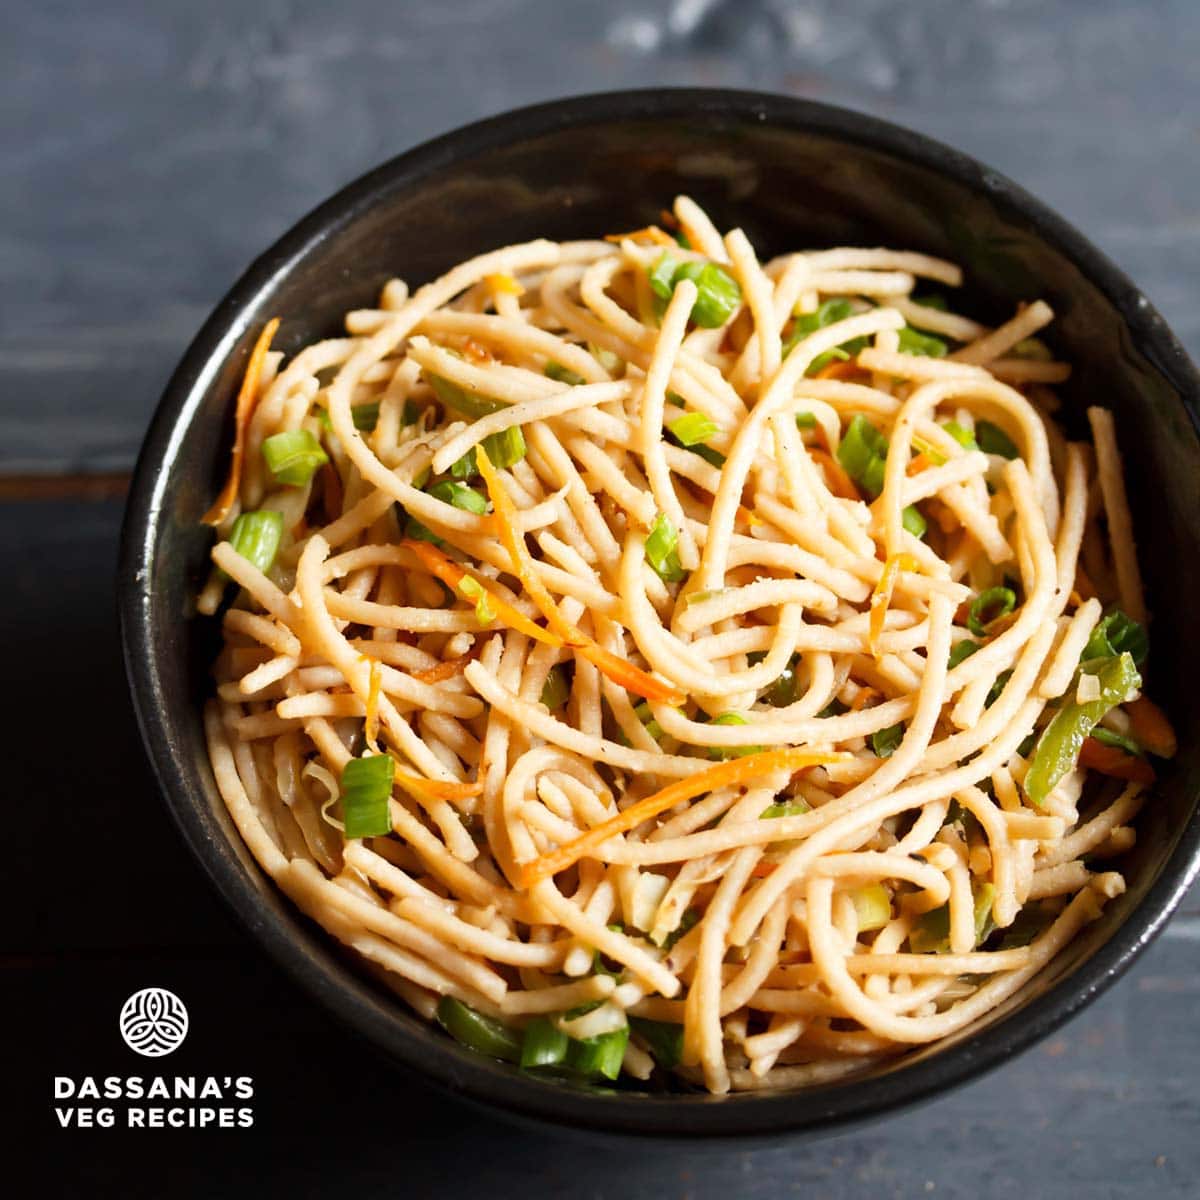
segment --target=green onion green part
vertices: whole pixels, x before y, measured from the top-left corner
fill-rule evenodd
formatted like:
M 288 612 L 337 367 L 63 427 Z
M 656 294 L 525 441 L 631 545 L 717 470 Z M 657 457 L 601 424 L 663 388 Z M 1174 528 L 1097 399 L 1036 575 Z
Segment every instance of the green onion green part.
M 547 362 L 544 368 L 544 374 L 553 380 L 574 386 L 582 385 L 586 383 L 585 377 L 557 362 L 552 360 Z
M 1007 459 L 1014 459 L 1018 457 L 1019 451 L 1016 445 L 1006 433 L 998 426 L 991 422 L 984 420 L 976 422 L 975 435 L 979 448 L 986 453 L 999 455 Z
M 947 343 L 940 338 L 920 332 L 910 326 L 906 326 L 898 332 L 899 344 L 899 351 L 908 355 L 936 358 L 944 357 L 948 350 Z
M 395 763 L 389 754 L 378 754 L 349 760 L 342 770 L 340 788 L 345 836 L 350 839 L 387 835 L 392 829 L 389 807 L 394 776 Z
M 551 711 L 555 711 L 565 703 L 569 696 L 570 686 L 565 670 L 561 663 L 551 668 L 543 685 L 539 701 Z
M 962 639 L 953 645 L 948 656 L 948 669 L 954 668 L 981 648 L 980 644 L 970 639 Z
M 710 747 L 708 751 L 709 758 L 715 760 L 723 760 L 740 757 L 762 752 L 763 746 L 718 746 Z M 713 718 L 709 724 L 716 726 L 744 726 L 749 723 L 744 716 L 735 712 L 724 712 Z
M 1141 679 L 1131 654 L 1127 652 L 1115 657 L 1087 661 L 1081 664 L 1079 673 L 1097 675 L 1101 694 L 1098 699 L 1084 703 L 1068 703 L 1057 712 L 1039 737 L 1024 783 L 1024 789 L 1031 800 L 1040 805 L 1058 783 L 1076 764 L 1084 741 L 1107 713 L 1141 686 Z
M 459 509 L 479 515 L 486 515 L 488 504 L 486 498 L 478 492 L 462 483 L 452 480 L 444 480 L 428 488 L 428 494 Z
M 499 1021 L 477 1011 L 453 997 L 445 996 L 438 1003 L 437 1020 L 456 1041 L 475 1052 L 514 1063 L 521 1060 L 522 1040 L 517 1033 Z
M 317 469 L 330 460 L 313 433 L 306 429 L 294 429 L 275 434 L 262 441 L 262 452 L 264 461 L 276 482 L 291 486 L 305 486 Z
M 275 510 L 259 510 L 241 513 L 235 521 L 231 531 L 229 540 L 234 549 L 264 574 L 269 571 L 274 562 L 281 541 L 283 529 L 283 515 Z
M 1144 627 L 1130 618 L 1120 608 L 1113 608 L 1103 616 L 1092 632 L 1080 660 L 1108 657 L 1127 652 L 1131 655 L 1136 665 L 1140 667 L 1146 659 L 1149 649 L 1148 637 Z
M 899 746 L 903 738 L 905 730 L 903 723 L 898 724 L 876 731 L 870 735 L 870 741 L 874 754 L 881 759 L 890 757 Z
M 660 513 L 646 540 L 644 548 L 645 556 L 654 571 L 666 582 L 678 582 L 685 577 L 677 554 L 678 536 L 674 526 L 666 515 Z
M 633 1033 L 645 1042 L 652 1056 L 659 1065 L 665 1068 L 672 1068 L 679 1065 L 682 1057 L 683 1043 L 683 1025 L 673 1023 L 650 1020 L 645 1018 L 629 1017 L 629 1023 Z
M 766 807 L 760 814 L 760 819 L 773 819 L 803 815 L 811 811 L 811 806 L 805 801 L 801 799 L 796 799 L 791 801 L 774 803 Z
M 519 1064 L 522 1069 L 553 1067 L 562 1064 L 566 1057 L 570 1039 L 546 1017 L 536 1017 L 526 1026 L 521 1044 Z
M 971 632 L 977 636 L 981 637 L 986 635 L 986 627 L 994 621 L 1014 611 L 1016 604 L 1016 592 L 1008 587 L 993 587 L 985 590 L 973 601 L 970 607 L 967 624 Z
M 719 431 L 719 426 L 706 415 L 698 412 L 690 412 L 670 422 L 667 427 L 676 440 L 683 446 L 689 448 L 705 442 Z

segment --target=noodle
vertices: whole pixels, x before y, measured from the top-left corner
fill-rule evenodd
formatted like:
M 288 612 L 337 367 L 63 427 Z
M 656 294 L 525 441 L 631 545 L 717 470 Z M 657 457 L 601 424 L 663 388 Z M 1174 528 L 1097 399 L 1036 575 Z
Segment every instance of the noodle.
M 1125 706 L 1140 695 L 1146 614 L 1115 424 L 1106 409 L 1088 409 L 1096 450 L 1067 441 L 1041 414 L 1070 367 L 1027 349 L 1054 313 L 1038 300 L 995 329 L 921 299 L 927 282 L 960 287 L 957 265 L 905 250 L 836 248 L 761 260 L 741 229 L 724 235 L 692 200 L 679 196 L 667 223 L 597 242 L 532 242 L 484 253 L 415 291 L 392 279 L 376 307 L 346 314 L 347 336 L 306 347 L 285 365 L 264 331 L 243 390 L 235 467 L 219 508 L 226 521 L 198 607 L 220 617 L 224 642 L 204 723 L 214 778 L 245 846 L 283 891 L 416 1010 L 485 1054 L 557 1026 L 563 1069 L 642 1081 L 664 1070 L 715 1092 L 810 1085 L 866 1071 L 910 1045 L 934 1041 L 994 1011 L 1125 888 L 1121 875 L 1091 865 L 1130 848 L 1156 755 L 1174 751 L 1169 727 Z M 281 445 L 301 449 L 299 475 L 278 467 Z

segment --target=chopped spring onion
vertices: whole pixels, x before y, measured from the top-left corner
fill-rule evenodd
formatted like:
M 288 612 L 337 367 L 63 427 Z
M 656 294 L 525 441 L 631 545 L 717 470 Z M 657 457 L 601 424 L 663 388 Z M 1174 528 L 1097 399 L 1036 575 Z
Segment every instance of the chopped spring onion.
M 678 941 L 688 933 L 699 922 L 699 914 L 693 909 L 689 908 L 683 912 L 676 928 L 668 933 L 660 945 L 664 951 L 670 951 Z
M 657 741 L 661 738 L 663 731 L 662 727 L 654 717 L 648 701 L 643 701 L 634 707 L 635 714 L 645 727 L 648 734 Z
M 264 461 L 276 482 L 291 486 L 305 486 L 317 469 L 330 460 L 313 433 L 306 429 L 292 429 L 275 434 L 262 441 L 262 452 Z
M 655 296 L 661 301 L 669 300 L 677 284 L 684 279 L 690 279 L 696 284 L 697 294 L 690 316 L 693 323 L 703 328 L 717 328 L 723 325 L 741 303 L 741 289 L 736 279 L 723 267 L 716 263 L 693 260 L 678 263 L 665 251 L 649 269 L 649 282 Z
M 786 666 L 774 682 L 767 688 L 762 697 L 765 702 L 773 707 L 786 707 L 796 700 L 796 686 L 797 680 L 794 661 Z
M 763 746 L 719 746 L 709 747 L 708 754 L 710 759 L 717 760 L 725 760 L 763 752 Z M 747 719 L 739 713 L 733 712 L 724 712 L 713 718 L 710 724 L 718 726 L 743 726 L 748 724 Z
M 902 722 L 898 724 L 876 731 L 870 735 L 870 741 L 874 754 L 881 759 L 890 757 L 899 746 L 906 730 Z
M 773 819 L 803 815 L 811 811 L 811 806 L 802 799 L 796 799 L 791 801 L 774 803 L 766 807 L 760 814 L 760 819 Z
M 1014 611 L 1017 599 L 1015 591 L 1007 587 L 991 587 L 982 592 L 971 604 L 967 624 L 971 632 L 977 636 L 981 637 L 986 635 L 986 627 L 994 621 Z
M 410 515 L 407 519 L 404 530 L 405 536 L 412 539 L 428 542 L 436 546 L 444 546 L 444 540 L 415 518 Z
M 962 639 L 953 645 L 948 656 L 948 669 L 954 668 L 981 648 L 980 644 L 970 639 Z
M 473 420 L 508 407 L 505 403 L 470 391 L 443 377 L 430 372 L 425 372 L 426 377 L 438 398 L 445 406 Z
M 986 453 L 999 455 L 1007 459 L 1016 459 L 1019 454 L 1018 448 L 1009 436 L 998 426 L 991 422 L 984 420 L 976 422 L 975 435 L 979 448 Z
M 816 418 L 814 414 L 808 411 L 803 411 L 795 414 L 795 422 L 799 430 L 803 431 L 812 429 L 816 427 Z
M 564 666 L 559 664 L 551 668 L 543 685 L 539 701 L 551 711 L 555 711 L 563 705 L 569 697 L 570 686 Z
M 950 951 L 949 934 L 949 907 L 948 903 L 925 913 L 915 922 L 908 936 L 909 947 L 912 953 L 946 953 Z M 994 888 L 991 883 L 983 883 L 974 890 L 974 911 L 975 945 L 980 945 L 988 936 L 994 926 L 992 911 Z
M 389 808 L 396 762 L 387 754 L 379 754 L 349 760 L 342 771 L 340 787 L 346 838 L 382 836 L 390 833 L 392 828 Z
M 372 432 L 377 425 L 380 412 L 380 402 L 376 401 L 351 407 L 351 414 L 354 427 L 361 432 Z M 323 429 L 332 432 L 332 423 L 326 408 L 319 406 L 315 410 L 317 418 Z M 404 412 L 404 424 L 415 424 L 416 416 L 408 420 L 410 403 L 406 400 Z
M 241 513 L 234 522 L 229 540 L 234 549 L 264 574 L 271 568 L 277 554 L 283 531 L 283 515 L 275 510 L 259 510 Z
M 465 574 L 458 584 L 458 588 L 462 595 L 475 604 L 475 615 L 480 624 L 485 626 L 491 624 L 496 619 L 496 613 L 491 603 L 491 596 L 476 579 Z
M 1101 660 L 1092 660 L 1081 665 L 1080 671 L 1098 676 L 1100 693 L 1098 698 L 1084 704 L 1070 703 L 1060 708 L 1038 739 L 1023 786 L 1030 799 L 1040 805 L 1062 778 L 1075 767 L 1084 741 L 1104 716 L 1115 706 L 1122 703 L 1142 684 L 1132 656 L 1127 652 L 1118 656 Z
M 482 445 L 494 467 L 501 469 L 510 468 L 526 456 L 526 444 L 520 426 L 512 426 L 502 431 L 491 435 L 483 439 Z
M 679 1065 L 682 1057 L 683 1045 L 683 1026 L 675 1023 L 651 1020 L 644 1018 L 630 1017 L 629 1022 L 633 1033 L 645 1042 L 651 1054 L 659 1065 L 665 1068 L 672 1068 Z
M 669 390 L 666 394 L 666 403 L 678 408 L 682 409 L 686 408 L 686 400 L 676 392 Z
M 990 707 L 999 697 L 1007 685 L 1012 675 L 1012 670 L 1006 670 L 998 675 L 989 691 L 984 704 L 985 709 Z
M 908 505 L 902 511 L 902 525 L 905 530 L 918 539 L 923 538 L 927 528 L 927 521 L 915 505 Z
M 684 578 L 684 572 L 680 563 L 677 550 L 678 536 L 674 526 L 666 515 L 660 512 L 646 540 L 644 548 L 645 556 L 654 571 L 666 582 L 678 582 Z
M 518 1034 L 501 1022 L 481 1013 L 452 997 L 446 996 L 439 1001 L 436 1018 L 446 1031 L 459 1043 L 478 1053 L 511 1062 L 519 1062 L 521 1057 L 522 1041 Z
M 676 440 L 683 446 L 689 448 L 706 441 L 719 431 L 719 426 L 706 415 L 698 412 L 690 412 L 670 422 L 667 427 Z
M 582 1076 L 597 1076 L 612 1080 L 619 1076 L 629 1038 L 628 1025 L 593 1038 L 571 1040 L 566 1057 L 566 1066 Z
M 1102 744 L 1118 748 L 1133 756 L 1144 757 L 1144 751 L 1140 744 L 1133 739 L 1119 734 L 1102 726 L 1096 725 L 1089 736 Z
M 611 375 L 618 371 L 623 366 L 623 361 L 619 355 L 612 351 L 599 346 L 591 342 L 587 342 L 587 349 L 601 366 Z
M 785 358 L 797 344 L 812 333 L 854 315 L 855 309 L 848 299 L 839 297 L 824 301 L 816 311 L 795 316 L 792 329 L 784 341 L 782 349 Z M 868 343 L 866 336 L 851 339 L 840 346 L 818 355 L 805 371 L 807 375 L 814 375 L 830 362 L 837 360 L 844 361 L 858 354 Z
M 922 333 L 910 326 L 906 326 L 898 331 L 899 345 L 899 351 L 908 355 L 936 358 L 944 357 L 948 349 L 946 342 L 940 338 Z
M 879 495 L 883 487 L 888 440 L 875 425 L 860 414 L 856 414 L 848 426 L 838 446 L 837 457 L 839 463 L 849 476 L 873 498 Z
M 573 386 L 578 386 L 586 383 L 585 377 L 555 361 L 551 360 L 546 363 L 543 374 L 553 380 Z
M 968 450 L 975 450 L 979 448 L 973 432 L 955 421 L 948 421 L 941 427 L 962 446 Z
M 860 486 L 872 499 L 878 496 L 883 488 L 889 441 L 874 424 L 858 413 L 852 419 L 838 446 L 837 455 L 838 462 L 854 482 Z M 903 527 L 915 537 L 922 538 L 927 528 L 927 521 L 915 506 L 909 504 L 902 512 Z
M 561 1065 L 566 1059 L 570 1038 L 546 1017 L 536 1017 L 526 1026 L 521 1044 L 519 1064 L 522 1069 L 551 1067 Z
M 855 909 L 859 933 L 884 928 L 892 919 L 892 906 L 891 897 L 886 888 L 879 883 L 860 886 L 849 893 Z
M 1140 668 L 1147 656 L 1149 647 L 1147 633 L 1143 626 L 1130 618 L 1120 608 L 1113 608 L 1103 617 L 1093 630 L 1080 660 L 1110 657 L 1127 651 Z
M 488 502 L 479 492 L 462 483 L 451 480 L 443 480 L 430 488 L 428 494 L 459 509 L 483 516 L 487 512 Z
M 924 456 L 935 466 L 943 465 L 947 461 L 945 456 L 928 441 L 913 433 L 911 440 L 913 449 Z

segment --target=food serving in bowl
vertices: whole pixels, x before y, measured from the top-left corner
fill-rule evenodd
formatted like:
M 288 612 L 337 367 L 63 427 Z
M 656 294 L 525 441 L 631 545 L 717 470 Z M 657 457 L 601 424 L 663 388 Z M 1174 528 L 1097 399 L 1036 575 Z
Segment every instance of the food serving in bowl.
M 1143 688 L 1149 624 L 1113 416 L 1096 395 L 1081 436 L 1060 428 L 1055 390 L 1071 373 L 1039 337 L 1055 314 L 1038 300 L 987 326 L 959 311 L 960 266 L 907 248 L 790 249 L 762 261 L 741 228 L 724 234 L 684 195 L 653 226 L 585 241 L 529 241 L 480 254 L 414 291 L 392 278 L 375 308 L 347 312 L 344 333 L 283 355 L 271 348 L 277 321 L 263 326 L 241 382 L 229 479 L 205 519 L 219 532 L 198 607 L 224 631 L 204 723 L 214 778 L 246 846 L 297 906 L 369 964 L 408 1005 L 475 1051 L 557 1077 L 698 1084 L 712 1091 L 802 1087 L 853 1075 L 978 1022 L 1049 965 L 1125 886 L 1119 862 L 1175 733 Z

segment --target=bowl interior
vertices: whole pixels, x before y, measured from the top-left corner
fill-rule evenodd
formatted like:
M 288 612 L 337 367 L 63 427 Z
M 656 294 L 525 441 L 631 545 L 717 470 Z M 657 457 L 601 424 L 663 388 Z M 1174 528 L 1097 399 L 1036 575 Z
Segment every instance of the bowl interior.
M 495 1101 L 514 1112 L 592 1127 L 650 1133 L 733 1133 L 822 1126 L 928 1093 L 994 1063 L 1054 1026 L 1114 974 L 1163 917 L 1184 884 L 1184 858 L 1195 857 L 1195 829 L 1185 836 L 1200 790 L 1200 708 L 1187 704 L 1191 681 L 1200 676 L 1200 644 L 1187 634 L 1200 566 L 1200 446 L 1181 395 L 1195 402 L 1194 373 L 1155 313 L 1088 245 L 1011 185 L 949 150 L 852 114 L 780 99 L 712 93 L 659 93 L 554 105 L 475 126 L 396 160 L 333 199 L 257 263 L 212 317 L 175 376 L 149 436 L 130 504 L 122 601 L 130 672 L 143 725 L 168 801 L 206 869 L 266 945 L 313 992 L 402 1062 L 472 1097 Z M 416 286 L 480 251 L 536 237 L 591 237 L 647 224 L 682 190 L 704 204 L 720 228 L 742 225 L 762 258 L 787 249 L 845 244 L 911 248 L 955 259 L 967 273 L 966 310 L 985 319 L 1010 314 L 1015 302 L 1045 297 L 1059 313 L 1048 340 L 1076 369 L 1064 393 L 1067 428 L 1079 431 L 1088 402 L 1112 407 L 1120 429 L 1140 551 L 1155 620 L 1150 671 L 1154 695 L 1173 714 L 1182 750 L 1138 822 L 1138 844 L 1123 864 L 1131 889 L 1045 973 L 978 1029 L 902 1059 L 869 1078 L 799 1093 L 728 1097 L 614 1095 L 541 1083 L 459 1051 L 359 973 L 281 898 L 253 863 L 227 818 L 207 765 L 199 718 L 217 637 L 213 622 L 192 619 L 192 596 L 206 573 L 211 534 L 197 523 L 223 477 L 231 431 L 230 409 L 249 344 L 264 320 L 278 313 L 284 322 L 275 346 L 290 352 L 338 331 L 345 310 L 373 304 L 384 281 L 397 274 Z

